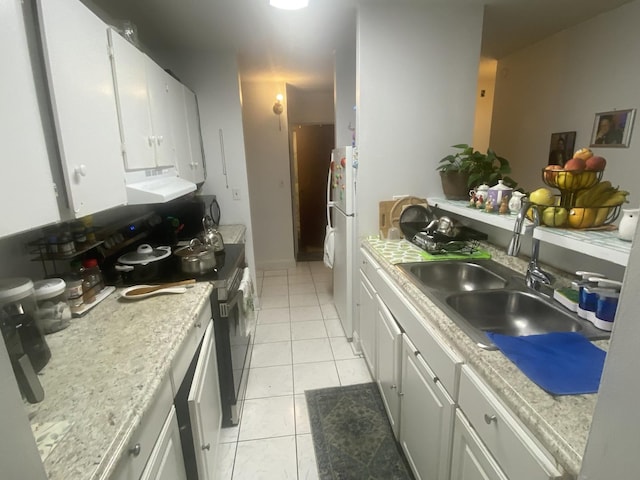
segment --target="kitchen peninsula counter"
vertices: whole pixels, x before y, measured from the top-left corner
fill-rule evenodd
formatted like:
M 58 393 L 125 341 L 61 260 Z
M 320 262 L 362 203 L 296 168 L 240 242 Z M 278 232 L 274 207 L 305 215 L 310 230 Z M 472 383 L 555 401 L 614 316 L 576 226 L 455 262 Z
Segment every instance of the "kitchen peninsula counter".
M 197 283 L 183 294 L 160 295 L 139 300 L 121 299 L 121 290 L 116 291 L 82 317 L 72 319 L 70 326 L 62 331 L 45 336 L 53 357 L 38 376 L 46 393 L 42 403 L 26 406 L 47 474 L 50 479 L 62 480 L 75 479 L 100 480 L 108 478 L 125 450 L 128 442 L 155 398 L 162 383 L 167 377 L 173 360 L 208 300 L 214 286 L 207 282 Z M 246 229 L 244 225 L 221 225 L 219 229 L 226 243 L 244 243 Z
M 479 347 L 441 310 L 424 294 L 412 282 L 395 264 L 401 261 L 420 261 L 419 249 L 406 241 L 395 242 L 396 247 L 375 238 L 363 242 L 362 246 L 379 263 L 382 268 L 400 288 L 407 298 L 439 332 L 443 341 L 460 354 L 466 364 L 473 368 L 552 455 L 567 473 L 577 478 L 581 465 L 596 402 L 597 395 L 581 395 L 553 396 L 545 392 L 532 382 L 510 361 L 499 351 L 488 351 Z M 528 263 L 524 259 L 507 256 L 503 251 L 488 244 L 481 245 L 490 251 L 493 260 L 524 274 Z M 608 346 L 608 340 L 593 342 L 605 351 Z M 398 248 L 403 251 L 399 256 Z

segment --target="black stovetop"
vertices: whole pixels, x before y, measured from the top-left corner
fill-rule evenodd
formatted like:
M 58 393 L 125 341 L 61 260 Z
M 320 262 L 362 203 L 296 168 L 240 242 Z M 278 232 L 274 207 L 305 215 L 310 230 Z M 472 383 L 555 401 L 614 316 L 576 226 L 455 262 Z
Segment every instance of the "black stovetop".
M 171 255 L 156 277 L 146 280 L 145 283 L 163 283 L 172 282 L 195 278 L 197 282 L 210 282 L 216 284 L 216 287 L 222 286 L 228 281 L 232 279 L 237 269 L 245 267 L 245 258 L 244 254 L 245 248 L 245 244 L 225 244 L 225 249 L 221 252 L 216 253 L 216 267 L 213 271 L 200 275 L 190 274 L 182 272 L 180 266 L 180 259 L 175 255 Z M 126 275 L 125 277 L 116 278 L 110 283 L 119 287 L 131 286 L 139 282 L 127 281 Z M 173 251 L 178 248 L 172 248 Z

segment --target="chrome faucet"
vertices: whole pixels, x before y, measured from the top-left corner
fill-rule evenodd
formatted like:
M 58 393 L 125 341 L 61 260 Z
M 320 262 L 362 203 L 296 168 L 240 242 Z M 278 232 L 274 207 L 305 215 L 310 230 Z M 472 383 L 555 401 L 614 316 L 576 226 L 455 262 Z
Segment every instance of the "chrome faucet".
M 529 288 L 542 293 L 543 285 L 548 291 L 555 280 L 553 276 L 549 273 L 544 271 L 538 264 L 538 259 L 540 247 L 540 240 L 536 238 L 532 238 L 532 250 L 530 259 L 525 277 L 526 284 Z M 516 256 L 519 254 L 521 243 L 520 237 L 527 211 L 531 205 L 527 197 L 522 199 L 522 205 L 515 221 L 513 235 L 507 249 L 507 254 L 511 256 Z M 535 207 L 531 209 L 534 228 L 540 225 L 540 216 L 538 208 Z M 550 293 L 545 294 L 550 295 Z

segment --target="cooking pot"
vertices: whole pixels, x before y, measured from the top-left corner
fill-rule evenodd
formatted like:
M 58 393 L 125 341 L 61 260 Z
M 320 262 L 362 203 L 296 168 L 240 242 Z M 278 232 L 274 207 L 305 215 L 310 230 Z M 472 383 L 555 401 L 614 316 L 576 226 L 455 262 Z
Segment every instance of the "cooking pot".
M 197 239 L 193 239 L 188 246 L 182 248 L 175 251 L 175 255 L 180 258 L 181 270 L 183 273 L 201 275 L 214 270 L 216 263 L 215 249 L 211 246 L 204 245 Z
M 135 251 L 129 252 L 119 257 L 115 266 L 115 270 L 121 274 L 124 281 L 127 282 L 142 283 L 156 280 L 168 263 L 171 252 L 171 248 L 168 246 L 152 247 L 148 244 L 141 244 Z

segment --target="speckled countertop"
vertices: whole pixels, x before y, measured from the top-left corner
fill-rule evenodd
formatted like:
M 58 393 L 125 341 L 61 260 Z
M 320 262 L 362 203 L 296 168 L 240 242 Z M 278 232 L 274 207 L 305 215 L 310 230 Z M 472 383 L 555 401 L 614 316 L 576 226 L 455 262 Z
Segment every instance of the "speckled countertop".
M 61 437 L 52 448 L 48 448 L 43 462 L 49 478 L 59 480 L 77 479 L 100 480 L 108 478 L 129 439 L 153 400 L 170 369 L 171 363 L 202 308 L 208 303 L 212 285 L 206 282 L 196 284 L 184 294 L 164 295 L 137 300 L 122 299 L 118 290 L 81 318 L 73 319 L 68 329 L 46 336 L 53 357 L 38 376 L 46 393 L 44 401 L 38 404 L 25 406 L 35 431 L 38 425 L 54 425 L 63 426 Z M 220 227 L 225 243 L 243 242 L 245 229 L 242 225 Z
M 370 239 L 363 242 L 363 246 L 380 264 L 382 268 L 401 288 L 411 302 L 431 320 L 431 324 L 441 333 L 441 337 L 479 374 L 513 412 L 548 450 L 569 475 L 578 476 L 595 406 L 597 395 L 554 396 L 547 393 L 532 382 L 499 351 L 488 351 L 480 348 L 450 320 L 448 316 L 426 297 L 394 263 L 398 263 L 398 256 L 385 251 L 383 241 Z M 527 264 L 525 260 L 507 256 L 504 251 L 487 244 L 481 246 L 490 251 L 493 259 L 517 271 L 525 273 Z M 406 256 L 410 258 L 419 249 L 403 240 L 400 249 L 406 250 Z M 595 345 L 606 350 L 609 341 L 596 341 Z

